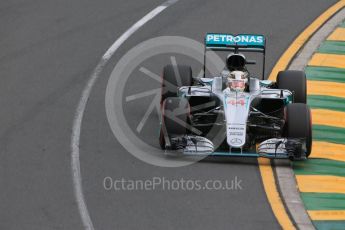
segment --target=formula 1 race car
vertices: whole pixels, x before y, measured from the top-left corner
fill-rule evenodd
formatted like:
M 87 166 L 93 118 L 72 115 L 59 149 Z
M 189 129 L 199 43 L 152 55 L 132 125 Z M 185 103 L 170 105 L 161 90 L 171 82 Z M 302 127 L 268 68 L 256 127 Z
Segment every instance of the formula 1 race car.
M 206 76 L 206 57 L 204 61 L 204 77 L 193 77 L 191 67 L 184 65 L 168 65 L 164 67 L 162 78 L 161 113 L 161 119 L 159 143 L 161 147 L 167 154 L 182 155 L 211 155 L 234 156 L 249 156 L 273 158 L 285 158 L 294 160 L 305 159 L 310 155 L 312 147 L 311 111 L 306 104 L 306 77 L 304 72 L 298 71 L 279 71 L 276 82 L 264 80 L 265 62 L 265 38 L 261 35 L 247 35 L 213 34 L 206 34 L 204 58 L 208 50 L 227 52 L 224 69 L 221 73 L 211 76 Z M 262 57 L 262 77 L 257 77 L 248 71 L 247 65 L 256 64 L 256 60 L 247 60 L 244 52 L 253 52 L 258 54 Z

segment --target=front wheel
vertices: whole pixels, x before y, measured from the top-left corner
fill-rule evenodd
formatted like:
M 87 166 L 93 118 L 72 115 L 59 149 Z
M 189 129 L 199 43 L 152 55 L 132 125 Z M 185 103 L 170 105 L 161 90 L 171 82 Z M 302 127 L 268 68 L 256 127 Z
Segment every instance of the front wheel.
M 180 135 L 184 135 L 190 132 L 189 127 L 190 106 L 188 101 L 186 98 L 172 97 L 168 97 L 163 101 L 162 108 L 161 126 L 159 140 L 160 147 L 164 150 L 166 145 L 165 140 L 166 137 L 169 138 Z
M 295 103 L 287 105 L 285 113 L 285 133 L 287 138 L 304 138 L 306 142 L 306 146 L 307 152 L 306 154 L 307 158 L 310 154 L 312 149 L 312 126 L 311 113 L 310 108 L 306 104 L 300 103 Z

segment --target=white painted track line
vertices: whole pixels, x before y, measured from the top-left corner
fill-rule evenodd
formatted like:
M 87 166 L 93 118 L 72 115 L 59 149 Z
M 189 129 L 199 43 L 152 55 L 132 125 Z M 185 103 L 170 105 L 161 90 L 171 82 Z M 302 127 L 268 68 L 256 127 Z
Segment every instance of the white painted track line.
M 99 77 L 105 66 L 120 46 L 133 34 L 145 24 L 171 5 L 175 4 L 179 0 L 168 0 L 151 11 L 133 25 L 118 38 L 105 53 L 95 68 L 86 85 L 82 92 L 82 94 L 77 107 L 74 118 L 71 139 L 71 166 L 72 170 L 73 184 L 75 196 L 77 202 L 80 215 L 84 228 L 88 230 L 93 230 L 94 228 L 92 221 L 90 217 L 83 193 L 82 186 L 82 180 L 80 166 L 80 154 L 79 149 L 81 129 L 82 121 L 86 106 L 93 87 L 95 83 Z

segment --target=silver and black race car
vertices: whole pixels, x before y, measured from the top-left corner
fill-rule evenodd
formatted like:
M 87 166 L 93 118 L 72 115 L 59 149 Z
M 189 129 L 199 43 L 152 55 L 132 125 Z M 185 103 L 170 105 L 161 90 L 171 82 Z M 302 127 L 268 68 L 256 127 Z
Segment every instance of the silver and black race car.
M 275 82 L 264 80 L 265 62 L 265 36 L 243 34 L 234 36 L 230 34 L 213 34 L 206 34 L 204 57 L 209 50 L 227 52 L 224 69 L 221 73 L 211 76 L 206 76 L 205 65 L 204 61 L 204 77 L 193 77 L 191 67 L 184 65 L 165 65 L 162 76 L 161 117 L 161 121 L 159 142 L 161 147 L 167 154 L 182 155 L 211 155 L 234 156 L 249 156 L 273 158 L 286 158 L 295 160 L 306 159 L 311 152 L 312 142 L 311 111 L 306 104 L 306 77 L 304 72 L 298 71 L 280 71 Z M 253 52 L 262 54 L 262 77 L 253 76 L 246 66 L 257 62 L 248 60 L 243 52 Z

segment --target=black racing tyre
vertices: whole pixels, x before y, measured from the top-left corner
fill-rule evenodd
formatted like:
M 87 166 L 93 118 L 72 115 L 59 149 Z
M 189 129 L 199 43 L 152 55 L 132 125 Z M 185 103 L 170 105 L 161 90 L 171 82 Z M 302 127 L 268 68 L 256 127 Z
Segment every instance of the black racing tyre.
M 162 150 L 163 149 L 164 151 L 165 147 L 165 141 L 164 136 L 162 128 L 163 130 L 162 126 L 160 129 L 159 138 L 159 144 Z
M 162 83 L 161 104 L 166 98 L 171 97 L 176 97 L 178 92 L 178 88 L 184 86 L 190 86 L 193 84 L 192 71 L 191 67 L 190 66 L 182 65 L 168 65 L 164 67 L 162 77 Z
M 162 149 L 165 149 L 164 129 L 169 137 L 176 135 L 183 135 L 188 133 L 189 120 L 190 112 L 190 106 L 188 100 L 184 98 L 174 97 L 169 97 L 164 100 L 162 106 L 162 121 L 159 140 L 159 143 Z
M 310 109 L 306 104 L 300 103 L 295 103 L 287 105 L 285 113 L 285 131 L 286 137 L 291 138 L 305 138 L 306 142 L 307 154 L 307 158 L 310 154 L 312 149 L 312 121 Z
M 294 93 L 294 103 L 302 103 L 306 104 L 307 100 L 307 89 L 306 76 L 304 72 L 302 71 L 292 70 L 288 70 L 286 71 L 281 71 L 278 73 L 277 80 L 277 85 L 279 89 L 287 89 Z

